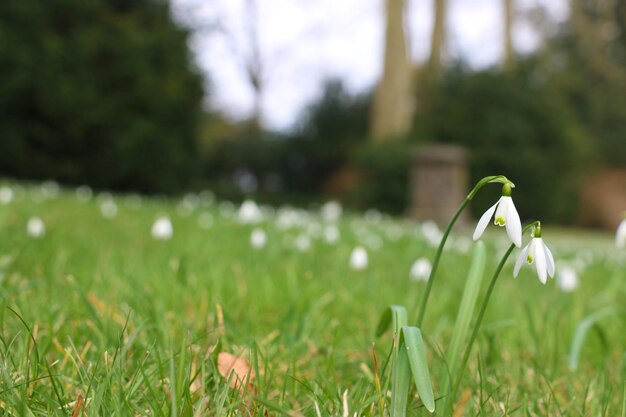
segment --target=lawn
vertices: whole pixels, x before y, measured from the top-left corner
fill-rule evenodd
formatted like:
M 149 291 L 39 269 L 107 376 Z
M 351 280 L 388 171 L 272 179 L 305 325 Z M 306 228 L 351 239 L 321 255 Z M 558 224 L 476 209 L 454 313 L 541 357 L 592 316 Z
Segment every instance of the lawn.
M 86 188 L 59 190 L 54 184 L 32 185 L 9 183 L 14 197 L 0 206 L 0 416 L 354 416 L 381 416 L 389 413 L 391 332 L 377 339 L 374 333 L 382 312 L 391 304 L 406 305 L 413 323 L 426 283 L 409 278 L 412 263 L 420 257 L 434 257 L 438 231 L 431 226 L 390 218 L 373 211 L 360 215 L 345 213 L 335 220 L 332 206 L 307 210 L 262 208 L 263 219 L 240 219 L 239 206 L 215 201 L 208 192 L 175 200 L 121 195 L 91 195 Z M 557 278 L 542 286 L 532 268 L 524 267 L 516 280 L 512 272 L 519 250 L 513 252 L 496 286 L 454 407 L 454 416 L 626 416 L 626 251 L 615 249 L 611 235 L 543 226 L 543 237 L 556 258 Z M 454 231 L 444 252 L 422 329 L 436 398 L 439 381 L 446 371 L 445 355 L 463 291 L 473 245 L 470 226 Z M 237 355 L 250 364 L 255 376 L 243 391 L 231 387 L 216 359 L 221 351 Z M 505 231 L 491 225 L 485 237 L 487 260 L 482 292 L 508 244 Z M 160 216 L 169 216 L 173 225 L 172 239 L 153 239 L 150 228 Z M 556 284 L 565 264 L 577 271 L 579 286 L 567 293 Z M 368 251 L 368 267 L 357 271 L 350 267 L 350 254 L 357 245 Z M 36 238 L 27 233 L 27 222 L 36 215 L 45 223 L 45 234 Z M 417 395 L 411 390 L 408 415 L 428 415 Z M 575 333 L 589 324 L 578 355 L 570 357 Z M 266 244 L 251 245 L 251 235 L 256 228 L 265 232 Z

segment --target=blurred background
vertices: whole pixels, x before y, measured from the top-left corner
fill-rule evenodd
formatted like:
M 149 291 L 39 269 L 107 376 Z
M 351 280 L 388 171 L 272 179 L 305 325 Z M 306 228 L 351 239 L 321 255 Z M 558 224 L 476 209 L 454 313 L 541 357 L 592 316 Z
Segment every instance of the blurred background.
M 433 143 L 464 146 L 471 183 L 486 175 L 504 174 L 517 184 L 514 197 L 520 213 L 554 223 L 592 227 L 615 227 L 626 207 L 626 0 L 161 0 L 7 0 L 0 2 L 0 177 L 29 180 L 53 180 L 68 186 L 90 185 L 93 189 L 175 195 L 208 188 L 222 198 L 237 202 L 249 197 L 265 203 L 305 205 L 333 198 L 356 210 L 373 208 L 395 214 L 408 213 L 410 203 L 410 172 L 416 149 Z M 497 196 L 497 191 L 472 205 L 476 216 Z

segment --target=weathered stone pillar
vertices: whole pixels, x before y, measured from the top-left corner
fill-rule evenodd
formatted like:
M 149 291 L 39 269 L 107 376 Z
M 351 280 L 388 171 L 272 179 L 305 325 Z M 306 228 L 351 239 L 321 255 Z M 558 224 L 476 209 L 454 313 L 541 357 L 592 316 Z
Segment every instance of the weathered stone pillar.
M 409 215 L 419 221 L 432 220 L 442 225 L 447 224 L 469 191 L 468 186 L 469 176 L 465 149 L 459 146 L 447 145 L 428 145 L 416 149 L 412 156 L 410 179 L 410 197 L 411 203 Z M 459 224 L 467 223 L 467 216 L 464 212 L 458 220 Z

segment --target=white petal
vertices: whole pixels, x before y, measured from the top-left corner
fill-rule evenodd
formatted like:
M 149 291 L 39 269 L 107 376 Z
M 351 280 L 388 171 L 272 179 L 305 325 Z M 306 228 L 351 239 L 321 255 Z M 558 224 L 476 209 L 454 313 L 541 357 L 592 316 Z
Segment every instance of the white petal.
M 555 271 L 555 262 L 553 256 L 551 252 L 545 243 L 543 245 L 545 252 L 547 263 L 547 271 L 550 277 L 554 277 Z
M 506 225 L 508 207 L 511 201 L 511 198 L 507 196 L 502 196 L 499 201 L 499 204 L 495 213 L 494 224 L 502 227 Z
M 534 238 L 537 242 L 538 247 L 535 251 L 535 260 L 536 270 L 539 278 L 542 283 L 546 285 L 547 279 L 546 259 L 545 252 L 543 249 L 543 242 L 541 238 Z
M 477 240 L 481 237 L 485 230 L 499 203 L 500 203 L 501 199 L 499 199 L 496 203 L 487 210 L 481 217 L 477 225 L 473 235 L 473 240 Z
M 514 275 L 515 279 L 517 277 L 521 267 L 524 263 L 526 259 L 530 245 L 526 245 L 522 250 L 516 262 L 514 269 Z
M 507 204 L 506 221 L 506 227 L 507 233 L 512 243 L 516 245 L 517 247 L 521 247 L 522 234 L 522 230 L 520 218 L 512 200 L 509 196 L 509 203 Z

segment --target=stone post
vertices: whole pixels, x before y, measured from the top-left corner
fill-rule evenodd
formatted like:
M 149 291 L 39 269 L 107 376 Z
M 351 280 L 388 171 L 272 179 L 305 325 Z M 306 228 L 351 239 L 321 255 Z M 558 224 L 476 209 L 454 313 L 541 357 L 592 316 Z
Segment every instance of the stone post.
M 449 145 L 428 145 L 416 149 L 412 155 L 410 171 L 410 197 L 411 205 L 409 211 L 410 216 L 419 221 L 432 220 L 441 225 L 447 224 L 469 191 L 468 187 L 469 175 L 467 164 L 467 157 L 465 149 L 459 146 Z M 467 224 L 467 215 L 465 211 L 458 220 L 458 224 Z

